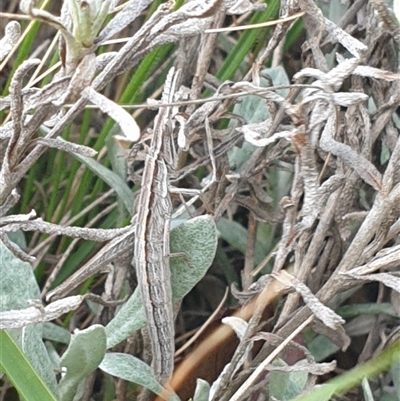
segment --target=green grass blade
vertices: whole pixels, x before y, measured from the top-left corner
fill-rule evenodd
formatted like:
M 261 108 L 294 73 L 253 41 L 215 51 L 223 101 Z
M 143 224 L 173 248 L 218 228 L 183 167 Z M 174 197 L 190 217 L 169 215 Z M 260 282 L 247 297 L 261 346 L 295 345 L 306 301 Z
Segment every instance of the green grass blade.
M 335 395 L 344 394 L 354 387 L 360 385 L 364 378 L 372 378 L 389 369 L 392 365 L 400 360 L 400 340 L 397 340 L 396 342 L 385 350 L 375 358 L 335 378 L 327 383 L 322 385 L 317 389 L 309 394 L 298 397 L 293 400 L 298 401 L 319 401 L 330 400 Z
M 255 29 L 248 30 L 243 33 L 234 47 L 225 60 L 220 70 L 218 71 L 217 76 L 222 82 L 231 79 L 248 53 L 254 45 L 260 33 L 266 34 L 271 28 Z M 263 22 L 277 18 L 280 2 L 275 0 L 274 0 L 268 2 L 268 6 L 266 10 L 262 12 L 256 13 L 254 15 L 251 19 L 249 25 Z
M 57 401 L 57 400 L 40 378 L 18 346 L 11 337 L 6 330 L 0 330 L 0 369 L 4 371 L 7 376 L 19 393 L 22 399 L 26 401 Z

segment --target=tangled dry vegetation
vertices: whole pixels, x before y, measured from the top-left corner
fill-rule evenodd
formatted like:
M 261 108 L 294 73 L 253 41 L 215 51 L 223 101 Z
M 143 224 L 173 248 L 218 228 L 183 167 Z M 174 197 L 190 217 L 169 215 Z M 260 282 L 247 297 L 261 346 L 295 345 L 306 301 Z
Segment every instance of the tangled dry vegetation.
M 330 4 L 330 10 L 340 8 L 340 18 L 328 19 L 313 0 L 252 2 L 244 0 L 206 0 L 181 3 L 150 1 L 64 1 L 61 10 L 48 10 L 28 0 L 19 2 L 3 2 L 3 11 L 25 15 L 37 25 L 8 21 L 0 47 L 3 95 L 0 99 L 2 113 L 0 190 L 2 255 L 1 286 L 2 327 L 11 331 L 57 400 L 71 400 L 78 395 L 87 400 L 153 398 L 142 386 L 164 396 L 173 389 L 182 400 L 193 397 L 197 381 L 195 400 L 288 400 L 353 367 L 372 360 L 391 344 L 399 344 L 400 286 L 400 100 L 399 23 L 384 0 L 354 0 L 345 5 Z M 128 310 L 111 302 L 130 297 L 138 282 L 131 266 L 136 208 L 141 182 L 155 117 L 167 106 L 158 100 L 170 66 L 178 70 L 176 89 L 170 98 L 168 128 L 172 134 L 168 175 L 169 185 L 186 191 L 172 191 L 173 223 L 208 214 L 217 225 L 219 240 L 217 247 L 212 228 L 195 227 L 181 235 L 171 232 L 171 250 L 189 253 L 185 235 L 201 255 L 199 273 L 193 266 L 181 271 L 171 259 L 172 291 L 177 302 L 175 371 L 165 391 L 156 382 L 150 369 L 149 340 L 138 296 Z M 400 396 L 400 380 L 394 376 L 399 364 L 387 362 L 359 387 L 355 387 L 343 397 L 356 400 L 369 391 L 374 400 L 394 400 Z M 54 355 L 56 342 L 69 343 L 69 335 L 61 326 L 87 334 L 88 368 L 73 365 L 78 354 L 57 345 L 63 367 L 80 372 L 57 381 L 41 337 Z M 71 274 L 84 265 L 86 280 L 96 272 L 99 280 L 85 285 L 83 292 L 100 294 L 106 307 L 91 303 L 83 296 L 66 296 L 84 282 Z M 28 299 L 43 299 L 71 275 L 58 299 L 44 306 L 26 306 Z M 266 20 L 277 20 L 259 29 L 218 30 Z M 98 274 L 112 263 L 114 274 L 105 283 Z M 3 381 L 2 400 L 10 393 L 11 384 Z M 34 323 L 55 320 L 39 331 Z M 223 296 L 229 286 L 230 297 Z M 103 344 L 98 351 L 93 343 Z M 201 325 L 193 341 L 189 340 Z

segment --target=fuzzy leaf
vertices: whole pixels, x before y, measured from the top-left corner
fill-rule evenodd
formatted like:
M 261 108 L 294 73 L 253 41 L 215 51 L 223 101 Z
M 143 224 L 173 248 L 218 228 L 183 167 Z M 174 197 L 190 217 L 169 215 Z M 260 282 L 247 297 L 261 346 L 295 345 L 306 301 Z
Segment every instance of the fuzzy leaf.
M 305 386 L 307 381 L 308 376 L 307 372 L 302 371 L 290 372 L 271 371 L 269 383 L 270 397 L 273 397 L 278 400 L 283 401 L 289 400 L 294 398 L 301 393 Z M 273 365 L 277 364 L 278 365 L 285 366 L 286 364 L 281 360 L 276 360 Z
M 30 264 L 22 261 L 15 257 L 0 241 L 0 303 L 0 312 L 24 309 L 27 307 L 27 300 L 40 299 L 40 292 Z M 13 338 L 22 349 L 32 366 L 51 390 L 56 394 L 56 382 L 52 364 L 50 360 L 42 340 L 42 329 L 41 325 L 31 325 L 33 326 L 10 330 L 9 332 Z
M 193 397 L 193 401 L 209 401 L 210 387 L 209 383 L 202 379 L 198 378 L 196 382 L 196 387 L 195 392 Z
M 217 232 L 215 224 L 213 220 L 210 216 L 201 216 L 188 221 L 171 231 L 170 246 L 171 254 L 185 252 L 189 260 L 190 266 L 184 257 L 170 257 L 171 279 L 173 298 L 173 302 L 176 302 L 183 298 L 204 276 L 213 261 L 215 255 L 217 243 Z M 122 341 L 137 330 L 145 326 L 146 322 L 140 294 L 138 288 L 123 306 L 113 320 L 106 326 L 107 340 L 107 347 L 110 348 Z
M 151 368 L 147 364 L 131 355 L 120 353 L 107 353 L 99 367 L 103 371 L 113 376 L 129 381 L 146 388 L 159 395 L 163 393 L 164 389 L 157 381 Z M 179 398 L 174 394 L 168 398 L 170 401 L 179 400 Z
M 68 348 L 62 357 L 59 365 L 66 368 L 66 373 L 59 383 L 60 401 L 72 401 L 76 393 L 77 388 L 81 381 L 98 367 L 103 359 L 106 351 L 106 337 L 104 327 L 100 325 L 93 325 L 86 329 L 73 334 Z

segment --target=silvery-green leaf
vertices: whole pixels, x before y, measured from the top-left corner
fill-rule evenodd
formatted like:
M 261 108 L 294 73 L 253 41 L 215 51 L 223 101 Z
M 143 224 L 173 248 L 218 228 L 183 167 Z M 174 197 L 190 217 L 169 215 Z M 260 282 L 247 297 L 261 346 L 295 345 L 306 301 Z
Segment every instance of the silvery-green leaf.
M 0 312 L 12 310 L 26 309 L 28 300 L 40 299 L 40 291 L 33 273 L 32 268 L 29 263 L 21 261 L 12 254 L 0 241 L 0 303 Z M 19 329 L 8 330 L 10 334 L 19 345 L 34 368 L 51 390 L 56 394 L 56 381 L 52 365 L 46 350 L 42 341 L 42 328 L 40 324 Z
M 49 340 L 59 342 L 64 344 L 68 344 L 70 341 L 71 335 L 69 331 L 64 328 L 57 325 L 51 322 L 47 322 L 42 324 L 43 330 L 43 338 Z
M 221 237 L 236 249 L 244 254 L 245 252 L 247 241 L 247 230 L 237 222 L 229 220 L 225 218 L 221 218 L 217 224 L 218 231 L 220 232 Z M 259 265 L 265 256 L 265 246 L 259 241 L 257 240 L 255 250 L 255 263 Z
M 71 336 L 71 340 L 69 346 L 63 355 L 60 362 L 60 366 L 66 368 L 65 376 L 60 381 L 59 385 L 60 401 L 72 401 L 79 385 L 81 381 L 98 367 L 103 359 L 106 351 L 106 337 L 104 327 L 100 325 L 93 325 L 86 329 L 75 333 Z
M 22 328 L 22 350 L 31 363 L 33 367 L 52 392 L 56 395 L 58 395 L 56 380 L 54 372 L 54 368 L 42 339 L 42 328 L 40 324 L 36 324 Z
M 210 387 L 209 383 L 202 379 L 197 379 L 195 392 L 193 397 L 193 401 L 208 401 L 209 399 L 210 391 Z
M 157 381 L 151 368 L 145 363 L 139 359 L 131 355 L 120 353 L 107 353 L 104 358 L 99 367 L 103 371 L 113 376 L 129 381 L 146 388 L 157 394 L 161 394 L 164 389 Z M 179 400 L 179 399 L 175 394 L 168 398 L 170 401 Z
M 245 120 L 247 124 L 263 123 L 270 119 L 270 115 L 264 99 L 259 96 L 250 95 L 242 98 L 241 102 L 235 105 L 233 113 L 242 116 Z M 231 150 L 228 154 L 230 165 L 234 165 L 238 170 L 247 161 L 249 157 L 254 151 L 254 145 L 245 142 L 240 149 L 236 147 Z M 283 67 L 275 67 L 262 70 L 261 75 L 268 76 L 271 80 L 273 85 L 280 86 L 289 85 L 290 83 L 289 79 Z M 276 91 L 279 96 L 286 97 L 289 90 L 286 89 Z M 260 81 L 261 87 L 267 87 L 267 80 L 261 77 Z
M 281 401 L 285 401 L 290 400 L 294 398 L 302 392 L 307 382 L 308 373 L 303 371 L 291 372 L 282 372 L 273 370 L 270 373 L 269 387 L 270 397 L 274 397 L 276 399 Z M 274 365 L 283 366 L 287 365 L 282 360 L 278 359 L 272 364 Z
M 204 276 L 213 261 L 215 255 L 217 243 L 217 232 L 214 221 L 211 216 L 199 216 L 188 221 L 171 231 L 170 246 L 171 254 L 170 261 L 172 290 L 173 294 L 173 302 L 176 302 L 183 298 Z M 107 347 L 110 348 L 122 341 L 137 330 L 145 326 L 146 322 L 139 290 L 136 290 L 127 302 L 123 305 L 118 313 L 112 321 L 106 326 L 107 340 Z M 174 258 L 173 254 L 185 252 L 190 263 L 190 266 L 185 257 L 179 256 Z

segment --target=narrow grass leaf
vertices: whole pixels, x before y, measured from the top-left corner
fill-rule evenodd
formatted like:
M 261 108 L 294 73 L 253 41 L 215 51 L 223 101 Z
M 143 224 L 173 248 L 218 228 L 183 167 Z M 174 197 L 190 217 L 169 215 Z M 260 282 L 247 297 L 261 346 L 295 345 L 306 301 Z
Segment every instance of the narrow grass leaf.
M 128 213 L 132 213 L 133 207 L 133 198 L 132 193 L 127 184 L 116 174 L 112 171 L 105 167 L 95 160 L 82 156 L 75 154 L 72 155 L 83 163 L 93 172 L 97 175 L 112 188 L 114 189 L 124 204 L 128 212 Z
M 8 332 L 4 330 L 0 330 L 0 369 L 5 372 L 8 378 L 13 384 L 18 391 L 22 399 L 26 401 L 57 401 L 57 399 L 52 393 L 42 380 Z
M 397 340 L 395 343 L 385 349 L 381 354 L 362 365 L 358 366 L 347 372 L 322 385 L 315 390 L 308 394 L 295 398 L 295 401 L 318 401 L 329 400 L 334 395 L 344 394 L 345 393 L 354 387 L 359 385 L 364 378 L 372 378 L 389 369 L 394 363 L 398 363 L 400 360 L 400 340 Z

